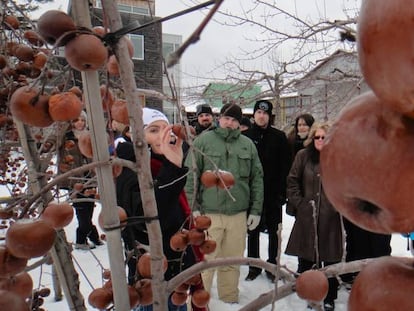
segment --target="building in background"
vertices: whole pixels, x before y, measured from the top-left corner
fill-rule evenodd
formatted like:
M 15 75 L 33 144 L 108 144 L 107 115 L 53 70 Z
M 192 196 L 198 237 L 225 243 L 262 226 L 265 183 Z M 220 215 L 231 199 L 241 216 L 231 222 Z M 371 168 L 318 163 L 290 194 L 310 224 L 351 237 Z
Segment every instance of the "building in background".
M 168 69 L 168 79 L 167 74 L 163 73 L 163 93 L 172 98 L 173 90 L 177 98 L 181 98 L 181 67 L 180 62 L 173 67 Z M 177 50 L 182 43 L 182 36 L 180 35 L 162 33 L 162 54 L 165 60 L 167 59 L 169 54 Z M 163 110 L 169 119 L 171 121 L 175 123 L 179 121 L 178 113 L 178 109 L 175 103 L 169 101 L 163 100 Z
M 324 59 L 313 69 L 306 74 L 296 82 L 295 87 L 296 93 L 282 96 L 280 100 L 281 114 L 282 115 L 280 128 L 287 128 L 292 124 L 297 116 L 303 113 L 310 113 L 319 121 L 323 121 L 334 120 L 342 108 L 352 99 L 369 89 L 362 76 L 359 66 L 357 55 L 355 52 L 350 52 L 339 50 L 328 57 Z
M 186 107 L 186 112 L 190 122 L 194 121 L 197 104 L 208 103 L 212 108 L 214 114 L 218 115 L 222 106 L 227 103 L 235 103 L 240 105 L 244 115 L 252 115 L 255 102 L 261 92 L 261 87 L 258 85 L 247 85 L 216 82 L 210 82 L 204 89 L 200 97 L 200 101 L 197 103 Z
M 162 39 L 162 23 L 154 23 L 144 28 L 133 31 L 127 35 L 132 41 L 134 48 L 134 54 L 132 58 L 134 65 L 135 82 L 138 88 L 154 90 L 158 92 L 163 92 Z M 124 27 L 137 22 L 142 25 L 159 18 L 155 16 L 155 0 L 117 0 L 118 10 L 122 20 Z M 91 24 L 94 26 L 104 26 L 104 18 L 102 4 L 101 0 L 91 0 Z M 146 97 L 146 105 L 156 109 L 163 110 L 163 104 L 162 100 L 154 97 Z M 71 15 L 71 2 L 77 0 L 71 0 L 68 4 L 68 11 Z M 75 77 L 80 80 L 80 74 L 75 73 Z M 105 81 L 105 76 L 100 80 Z

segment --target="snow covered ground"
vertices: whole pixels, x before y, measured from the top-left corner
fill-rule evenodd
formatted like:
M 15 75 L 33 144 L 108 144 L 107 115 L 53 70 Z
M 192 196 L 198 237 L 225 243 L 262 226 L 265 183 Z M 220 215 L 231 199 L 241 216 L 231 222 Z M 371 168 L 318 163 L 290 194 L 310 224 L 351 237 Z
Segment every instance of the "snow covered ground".
M 88 305 L 87 300 L 88 294 L 93 288 L 102 286 L 101 272 L 103 268 L 109 268 L 107 252 L 106 244 L 91 251 L 73 250 L 73 256 L 76 268 L 80 276 L 81 290 L 84 295 L 86 307 L 90 310 L 95 310 Z M 266 277 L 263 272 L 256 280 L 248 282 L 244 281 L 244 278 L 247 274 L 247 267 L 242 266 L 239 286 L 240 290 L 240 303 L 231 305 L 224 303 L 217 299 L 217 294 L 215 286 L 212 290 L 212 298 L 209 306 L 211 311 L 232 311 L 237 310 L 262 294 L 270 290 L 275 286 Z M 306 310 L 306 303 L 298 298 L 296 294 L 292 294 L 276 303 L 274 309 L 279 311 Z M 39 268 L 31 272 L 34 281 L 35 287 L 39 285 L 52 287 L 50 275 L 51 271 L 51 266 L 44 265 L 42 269 Z M 393 256 L 411 256 L 410 252 L 406 250 L 406 239 L 395 233 L 392 239 Z M 49 311 L 69 311 L 69 308 L 65 300 L 55 303 L 53 293 L 45 299 L 45 308 Z M 339 292 L 339 296 L 336 302 L 336 311 L 344 311 L 347 309 L 347 301 L 349 294 L 346 289 L 341 288 Z M 284 227 L 282 232 L 283 244 L 282 246 L 284 251 L 293 222 L 293 217 L 285 216 L 283 221 Z M 296 257 L 288 256 L 283 254 L 281 260 L 282 264 L 293 270 L 296 270 L 297 262 Z M 65 228 L 68 241 L 73 242 L 75 238 L 75 231 L 77 224 L 76 217 L 71 224 Z M 267 234 L 261 234 L 261 241 L 262 259 L 267 259 L 266 254 L 267 238 Z M 96 225 L 100 207 L 98 204 L 94 214 L 95 221 Z M 262 310 L 272 310 L 271 304 Z M 40 278 L 41 271 L 43 272 Z

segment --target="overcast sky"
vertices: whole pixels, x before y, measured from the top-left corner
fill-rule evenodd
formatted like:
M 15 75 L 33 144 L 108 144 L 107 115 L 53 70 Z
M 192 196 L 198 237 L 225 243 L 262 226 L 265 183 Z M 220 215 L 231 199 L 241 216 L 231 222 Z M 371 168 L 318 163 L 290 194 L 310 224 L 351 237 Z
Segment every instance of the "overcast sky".
M 182 76 L 184 86 L 192 86 L 209 83 L 208 81 L 217 80 L 224 77 L 223 73 L 217 70 L 226 59 L 241 56 L 242 52 L 259 46 L 252 41 L 263 36 L 257 29 L 251 26 L 233 27 L 224 26 L 213 20 L 205 29 L 197 43 L 189 47 L 181 61 Z M 279 0 L 276 5 L 281 6 L 291 13 L 295 13 L 306 20 L 324 18 L 332 20 L 345 18 L 344 8 L 358 8 L 361 0 Z M 194 12 L 186 15 L 163 23 L 163 32 L 181 35 L 185 41 L 199 24 L 207 12 L 206 8 L 201 12 Z M 156 16 L 163 17 L 172 14 L 196 4 L 207 1 L 197 0 L 156 0 Z M 242 9 L 246 10 L 251 8 L 253 2 L 248 0 L 225 0 L 221 6 L 221 10 L 235 14 L 240 13 Z M 52 5 L 47 5 L 47 9 L 58 8 L 67 10 L 67 0 L 58 0 Z M 255 65 L 258 70 L 266 71 L 268 64 L 268 59 L 257 59 Z M 278 52 L 278 57 L 284 58 L 284 53 L 291 52 L 287 50 Z M 280 18 L 280 27 L 290 27 L 284 24 L 284 19 Z M 217 15 L 217 20 L 224 22 L 227 18 Z M 256 12 L 255 14 L 263 15 L 263 12 Z M 274 1 L 268 0 L 267 4 Z
M 197 44 L 190 47 L 183 57 L 182 62 L 182 70 L 187 81 L 189 76 L 193 76 L 192 82 L 196 81 L 196 77 L 201 76 L 215 78 L 220 78 L 212 70 L 221 64 L 226 58 L 241 55 L 243 50 L 248 50 L 255 46 L 251 40 L 261 35 L 256 29 L 250 26 L 240 27 L 227 27 L 213 21 L 207 27 L 202 34 L 200 40 Z M 346 18 L 342 8 L 349 7 L 359 7 L 359 1 L 353 0 L 298 0 L 294 1 L 290 0 L 283 0 L 276 3 L 285 8 L 291 12 L 295 12 L 303 18 L 309 19 L 312 18 L 325 17 L 331 20 Z M 183 36 L 183 40 L 187 39 L 191 33 L 198 25 L 206 11 L 202 14 L 195 12 L 179 18 L 169 21 L 163 23 L 163 31 L 170 33 L 179 34 Z M 186 8 L 195 1 L 183 0 L 156 0 L 156 15 L 162 17 Z M 225 0 L 220 10 L 237 13 L 241 12 L 241 8 L 247 9 L 251 7 L 251 1 L 243 0 Z M 266 66 L 266 60 L 257 60 L 257 67 Z M 217 16 L 220 21 L 224 21 L 223 17 Z M 265 68 L 257 68 L 261 71 Z M 262 14 L 260 11 L 255 14 Z

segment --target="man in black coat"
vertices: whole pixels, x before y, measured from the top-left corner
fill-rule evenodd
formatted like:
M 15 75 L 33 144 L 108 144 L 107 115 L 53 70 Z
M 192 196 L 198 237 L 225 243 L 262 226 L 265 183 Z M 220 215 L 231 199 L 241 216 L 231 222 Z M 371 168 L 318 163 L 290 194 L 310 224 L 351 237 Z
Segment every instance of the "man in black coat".
M 282 207 L 286 202 L 286 180 L 291 164 L 291 155 L 287 138 L 284 132 L 271 126 L 273 104 L 266 100 L 258 100 L 254 107 L 254 123 L 251 128 L 242 133 L 252 139 L 257 148 L 264 172 L 264 191 L 263 214 L 261 220 L 261 224 L 254 230 L 248 232 L 248 257 L 260 258 L 260 248 L 259 244 L 261 231 L 266 231 L 268 234 L 268 257 L 267 261 L 275 264 L 278 248 L 278 239 L 277 234 L 278 224 L 282 222 Z M 248 275 L 245 279 L 249 281 L 254 279 L 261 274 L 261 269 L 256 267 L 250 267 Z M 274 275 L 267 272 L 266 275 L 272 281 L 274 281 Z

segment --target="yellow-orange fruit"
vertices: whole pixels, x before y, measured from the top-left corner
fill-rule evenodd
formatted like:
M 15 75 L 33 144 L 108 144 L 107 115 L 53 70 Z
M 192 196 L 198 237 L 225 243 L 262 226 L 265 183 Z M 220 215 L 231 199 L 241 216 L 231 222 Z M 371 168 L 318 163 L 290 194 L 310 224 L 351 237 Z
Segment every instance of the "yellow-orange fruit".
M 203 289 L 196 289 L 192 294 L 192 301 L 194 305 L 200 308 L 203 308 L 207 306 L 210 299 L 210 295 L 209 292 Z
M 72 31 L 76 30 L 76 26 L 74 22 L 71 17 L 62 11 L 56 10 L 49 10 L 40 16 L 37 23 L 38 32 L 44 40 L 51 44 L 55 44 L 56 40 L 58 40 L 65 32 Z
M 171 300 L 173 304 L 177 306 L 184 305 L 186 303 L 188 296 L 188 294 L 187 293 L 179 292 L 173 292 L 173 294 L 171 296 Z
M 205 240 L 199 247 L 200 252 L 204 254 L 210 254 L 214 252 L 216 248 L 217 245 L 215 241 L 213 240 Z
M 353 284 L 349 298 L 347 307 L 349 311 L 378 311 L 401 310 L 413 310 L 414 304 L 411 294 L 414 289 L 414 262 L 413 258 L 401 257 L 382 257 L 367 265 L 360 271 Z
M 66 44 L 65 49 L 65 57 L 71 67 L 79 71 L 93 71 L 97 70 L 102 67 L 105 63 L 108 57 L 108 50 L 100 39 L 94 35 L 88 34 L 81 34 L 72 39 Z
M 198 246 L 202 244 L 205 240 L 206 235 L 204 231 L 201 231 L 197 229 L 193 228 L 194 229 L 189 230 L 188 235 L 188 242 L 189 244 Z
M 194 218 L 194 227 L 199 230 L 207 230 L 211 225 L 211 218 L 205 215 L 201 215 Z
M 218 187 L 223 189 L 227 188 L 227 189 L 232 187 L 235 183 L 235 179 L 232 173 L 227 171 L 219 170 L 217 173 L 219 177 L 218 183 Z
M 38 47 L 42 46 L 44 43 L 43 39 L 42 39 L 38 33 L 32 30 L 27 30 L 23 33 L 23 37 L 31 44 Z
M 25 124 L 34 126 L 39 127 L 46 127 L 52 124 L 53 120 L 49 113 L 49 108 L 48 104 L 49 96 L 41 94 L 38 89 L 24 86 L 19 88 L 15 91 L 11 97 L 10 102 L 10 110 L 14 117 L 19 120 Z
M 215 172 L 210 170 L 207 170 L 203 172 L 200 178 L 200 180 L 203 186 L 207 188 L 217 186 L 219 181 L 217 176 Z
M 119 216 L 119 220 L 121 224 L 126 222 L 128 217 L 126 213 L 125 209 L 119 206 L 117 206 L 118 216 Z M 104 228 L 103 217 L 102 210 L 98 217 L 98 223 L 100 227 L 100 228 L 104 230 Z
M 296 280 L 296 291 L 298 296 L 303 299 L 312 302 L 319 302 L 323 300 L 326 296 L 328 292 L 329 285 L 328 284 L 328 280 L 325 274 L 318 270 L 307 270 L 299 275 L 299 276 Z
M 11 254 L 20 258 L 31 258 L 45 255 L 51 248 L 55 242 L 56 232 L 54 228 L 49 223 L 41 219 L 36 220 L 19 220 L 12 224 L 6 233 L 6 246 Z
M 17 273 L 21 272 L 25 269 L 28 260 L 24 258 L 19 258 L 12 255 L 4 245 L 0 245 L 0 278 L 7 278 L 17 274 Z
M 83 105 L 81 101 L 78 96 L 77 96 L 72 92 L 64 92 L 58 93 L 50 96 L 49 101 L 49 113 L 51 117 L 54 121 L 69 121 L 78 118 L 81 113 Z
M 93 153 L 91 137 L 89 131 L 85 131 L 81 133 L 78 138 L 78 146 L 80 151 L 85 157 L 89 158 L 93 158 Z
M 7 28 L 11 29 L 10 28 L 14 29 L 18 29 L 20 25 L 20 23 L 17 17 L 12 15 L 8 15 L 4 17 L 4 21 L 6 24 L 7 25 L 11 26 Z
M 129 123 L 128 110 L 127 105 L 127 101 L 125 100 L 116 100 L 111 107 L 111 113 L 112 119 L 123 124 L 128 125 Z
M 72 219 L 73 219 L 74 213 L 72 206 L 68 203 L 64 202 L 60 203 L 50 202 L 42 214 L 41 218 L 49 222 L 54 229 L 60 229 L 66 226 L 71 223 Z
M 6 290 L 14 293 L 25 299 L 31 297 L 33 289 L 33 281 L 29 273 L 24 271 L 19 273 L 12 277 L 0 279 L 0 290 Z
M 140 304 L 144 306 L 149 305 L 153 303 L 153 294 L 152 290 L 151 281 L 150 279 L 140 279 L 142 280 L 138 280 L 135 284 L 135 288 L 137 291 L 139 295 Z
M 151 256 L 149 252 L 142 254 L 139 258 L 136 265 L 137 270 L 142 278 L 151 278 Z M 164 273 L 167 270 L 168 266 L 168 262 L 165 256 L 163 258 L 163 269 Z
M 30 311 L 28 304 L 27 304 L 23 298 L 16 294 L 12 292 L 4 290 L 0 290 L 0 306 L 1 306 L 3 310 L 24 311 Z
M 185 250 L 188 244 L 188 231 L 183 231 L 183 230 L 174 234 L 170 239 L 170 248 L 177 252 L 181 252 Z
M 92 307 L 100 309 L 107 309 L 112 302 L 113 302 L 113 292 L 105 288 L 96 288 L 89 294 L 88 298 L 88 302 Z

